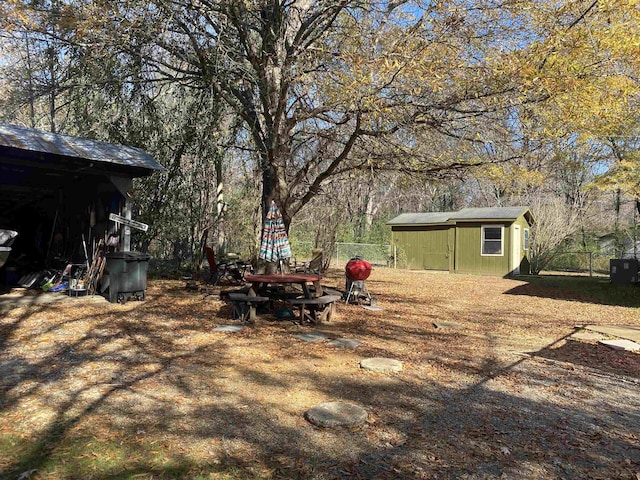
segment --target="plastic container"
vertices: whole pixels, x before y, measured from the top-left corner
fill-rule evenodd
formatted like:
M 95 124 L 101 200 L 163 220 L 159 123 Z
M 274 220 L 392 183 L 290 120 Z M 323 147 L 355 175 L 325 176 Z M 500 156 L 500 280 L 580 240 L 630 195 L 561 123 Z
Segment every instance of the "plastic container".
M 612 283 L 620 285 L 624 285 L 638 283 L 640 280 L 639 276 L 640 265 L 639 261 L 635 259 L 610 259 L 610 278 Z
M 11 251 L 11 247 L 15 239 L 18 234 L 16 231 L 4 229 L 0 229 L 0 268 L 4 265 L 7 260 L 9 256 Z
M 11 251 L 11 247 L 0 247 L 0 267 L 2 267 L 5 263 L 8 258 Z
M 105 272 L 101 286 L 101 292 L 104 293 L 108 290 L 108 300 L 113 303 L 123 303 L 132 296 L 138 299 L 144 299 L 145 293 L 147 286 L 147 275 L 150 255 L 139 252 L 115 252 L 105 255 L 106 261 Z

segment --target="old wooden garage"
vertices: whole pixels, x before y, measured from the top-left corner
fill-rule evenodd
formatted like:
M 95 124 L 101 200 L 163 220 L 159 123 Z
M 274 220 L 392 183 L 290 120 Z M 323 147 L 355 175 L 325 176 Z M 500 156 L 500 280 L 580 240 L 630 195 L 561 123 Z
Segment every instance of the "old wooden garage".
M 81 263 L 86 261 L 85 246 L 90 258 L 92 245 L 109 236 L 119 239 L 118 249 L 128 250 L 128 228 L 123 228 L 108 219 L 111 213 L 130 215 L 132 203 L 130 196 L 133 178 L 146 176 L 163 169 L 149 154 L 137 148 L 47 132 L 0 123 L 0 227 L 18 232 L 9 260 L 0 273 L 0 284 L 13 284 L 23 273 L 48 268 L 62 268 L 69 263 Z

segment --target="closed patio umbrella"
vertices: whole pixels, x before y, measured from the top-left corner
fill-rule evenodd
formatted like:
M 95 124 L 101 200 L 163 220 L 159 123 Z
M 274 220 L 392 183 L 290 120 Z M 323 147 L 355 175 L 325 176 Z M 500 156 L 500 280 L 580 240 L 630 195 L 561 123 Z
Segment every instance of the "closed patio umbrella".
M 292 258 L 291 249 L 288 237 L 282 216 L 276 204 L 272 201 L 271 206 L 267 214 L 266 220 L 263 231 L 261 245 L 258 257 L 268 262 L 275 263 L 288 258 Z

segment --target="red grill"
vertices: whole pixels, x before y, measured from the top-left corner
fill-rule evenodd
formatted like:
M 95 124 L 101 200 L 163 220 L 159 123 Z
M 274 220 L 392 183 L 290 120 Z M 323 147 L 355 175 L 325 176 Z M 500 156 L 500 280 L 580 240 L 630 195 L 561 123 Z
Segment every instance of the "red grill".
M 350 280 L 355 281 L 361 281 L 366 280 L 369 276 L 371 272 L 372 268 L 369 262 L 356 257 L 352 259 L 346 264 L 345 271 L 346 275 Z
M 358 257 L 354 257 L 346 265 L 345 269 L 346 283 L 346 303 L 357 303 L 359 304 L 363 301 L 367 301 L 370 305 L 374 304 L 372 298 L 368 291 L 365 281 L 371 274 L 372 268 L 370 263 Z

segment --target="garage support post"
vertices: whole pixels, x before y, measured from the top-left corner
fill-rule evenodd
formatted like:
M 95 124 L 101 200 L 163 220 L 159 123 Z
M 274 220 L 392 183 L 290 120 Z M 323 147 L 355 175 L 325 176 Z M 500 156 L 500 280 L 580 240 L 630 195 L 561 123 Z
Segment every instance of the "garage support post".
M 131 251 L 131 228 L 126 225 L 122 225 L 121 238 L 122 251 L 128 252 Z M 129 198 L 125 197 L 124 210 L 124 215 L 126 219 L 131 220 L 132 216 L 132 206 L 131 202 Z

